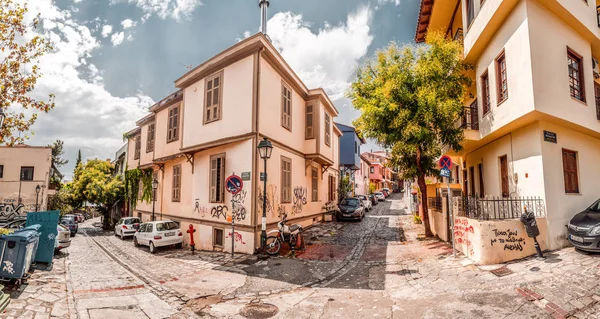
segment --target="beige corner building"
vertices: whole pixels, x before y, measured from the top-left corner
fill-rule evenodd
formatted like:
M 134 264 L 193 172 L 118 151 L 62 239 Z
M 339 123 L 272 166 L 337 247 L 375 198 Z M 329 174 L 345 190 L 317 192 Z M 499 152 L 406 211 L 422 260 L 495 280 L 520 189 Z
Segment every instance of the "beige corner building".
M 567 224 L 570 218 L 587 207 L 600 197 L 598 190 L 600 178 L 600 148 L 599 65 L 596 57 L 600 57 L 600 32 L 597 2 L 591 0 L 422 0 L 416 34 L 416 42 L 423 42 L 427 33 L 434 30 L 444 32 L 449 37 L 463 42 L 465 60 L 475 66 L 471 73 L 474 83 L 469 92 L 470 98 L 465 101 L 465 111 L 462 123 L 466 128 L 464 150 L 459 153 L 448 151 L 458 165 L 453 171 L 452 180 L 459 184 L 464 196 L 510 198 L 522 199 L 531 196 L 540 197 L 545 209 L 547 233 L 542 236 L 544 248 L 556 249 L 567 244 Z M 506 218 L 513 217 L 512 210 L 520 207 L 510 204 L 502 209 L 511 213 Z
M 190 71 L 175 81 L 178 91 L 151 107 L 151 114 L 139 120 L 136 128 L 128 133 L 129 138 L 127 156 L 128 168 L 152 168 L 159 183 L 155 208 L 156 220 L 169 219 L 179 222 L 183 230 L 192 224 L 197 231 L 194 235 L 197 249 L 231 251 L 231 242 L 234 237 L 236 252 L 253 253 L 260 243 L 262 200 L 267 197 L 267 228 L 273 230 L 283 213 L 287 213 L 289 222 L 307 225 L 322 219 L 324 203 L 335 199 L 339 164 L 339 138 L 342 132 L 332 123 L 338 112 L 323 89 L 308 89 L 265 36 L 259 33 L 225 50 Z M 275 147 L 267 164 L 268 185 L 265 197 L 260 178 L 264 165 L 257 149 L 258 143 L 266 136 Z M 232 197 L 225 189 L 226 178 L 233 174 L 241 176 L 244 184 L 242 192 Z M 140 202 L 132 213 L 146 221 L 151 219 L 152 203 Z M 231 226 L 226 219 L 231 216 L 236 223 L 235 234 L 231 235 Z M 185 242 L 190 242 L 186 233 Z

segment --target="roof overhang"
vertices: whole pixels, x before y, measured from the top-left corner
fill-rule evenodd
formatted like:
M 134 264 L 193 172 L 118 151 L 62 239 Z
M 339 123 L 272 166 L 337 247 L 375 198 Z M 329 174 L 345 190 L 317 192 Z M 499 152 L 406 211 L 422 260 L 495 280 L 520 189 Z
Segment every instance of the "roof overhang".
M 141 126 L 147 123 L 154 121 L 155 117 L 155 115 L 154 113 L 150 113 L 141 119 L 136 122 L 136 125 Z
M 320 154 L 306 154 L 305 157 L 306 160 L 310 160 L 319 164 L 323 166 L 331 166 L 335 163 L 333 161 Z
M 415 40 L 417 43 L 424 42 L 427 32 L 429 25 L 430 20 L 433 7 L 434 0 L 421 0 L 420 5 L 415 36 Z M 446 0 L 444 1 L 450 1 Z
M 174 104 L 183 100 L 183 90 L 178 90 L 150 107 L 150 111 L 154 113 L 156 113 Z
M 334 117 L 337 117 L 339 114 L 338 110 L 337 110 L 325 91 L 321 88 L 316 88 L 318 89 L 311 89 L 308 93 L 308 99 L 312 99 L 317 98 L 321 100 L 325 107 L 329 112 L 333 114 Z
M 335 134 L 336 132 L 336 135 L 341 136 L 343 135 L 343 132 L 335 125 L 333 125 L 333 130 Z

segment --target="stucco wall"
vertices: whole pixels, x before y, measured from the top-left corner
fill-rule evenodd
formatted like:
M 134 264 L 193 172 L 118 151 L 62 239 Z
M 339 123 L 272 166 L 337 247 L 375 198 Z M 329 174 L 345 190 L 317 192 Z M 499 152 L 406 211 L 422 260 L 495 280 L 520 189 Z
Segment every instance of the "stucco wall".
M 518 220 L 479 221 L 463 217 L 454 217 L 454 224 L 455 247 L 469 258 L 480 264 L 496 264 L 526 257 L 536 253 L 533 239 L 529 238 L 522 223 Z M 546 218 L 536 218 L 537 223 L 540 230 L 540 235 L 537 239 L 543 251 L 547 248 L 546 238 L 547 234 Z
M 183 118 L 184 124 L 184 133 L 183 148 L 214 141 L 223 138 L 245 134 L 252 131 L 253 80 L 254 56 L 249 56 L 228 66 L 223 69 L 221 120 L 204 124 L 205 79 L 202 79 L 184 89 L 184 99 L 185 109 Z
M 566 236 L 567 231 L 565 226 L 572 217 L 589 206 L 600 197 L 598 190 L 598 182 L 600 178 L 600 168 L 597 163 L 600 158 L 600 139 L 548 122 L 541 122 L 540 129 L 557 133 L 557 144 L 546 142 L 542 143 L 544 178 L 548 211 L 549 235 L 549 244 L 551 249 L 556 249 L 567 245 Z M 566 194 L 565 190 L 562 157 L 562 148 L 577 152 L 577 159 L 579 182 L 579 194 Z
M 196 231 L 194 234 L 195 249 L 199 250 L 231 252 L 231 242 L 232 238 L 231 234 L 232 232 L 231 225 L 223 225 L 223 227 L 218 227 L 224 230 L 224 243 L 223 247 L 215 247 L 212 245 L 214 237 L 213 226 L 192 223 Z M 255 245 L 254 237 L 251 232 L 235 229 L 235 252 L 238 253 L 253 254 Z M 181 226 L 184 233 L 184 245 L 188 248 L 190 242 L 189 237 L 189 233 L 185 233 L 191 223 L 182 221 Z
M 152 124 L 153 122 L 152 123 L 148 123 L 142 126 L 141 129 L 141 138 L 140 161 L 140 165 L 148 164 L 151 163 L 154 157 L 154 151 L 148 152 L 147 152 L 148 130 L 149 124 Z M 135 146 L 135 140 L 134 142 L 134 148 Z
M 39 210 L 45 210 L 47 203 L 49 176 L 51 161 L 51 149 L 43 147 L 0 147 L 0 165 L 3 165 L 3 174 L 0 180 L 0 219 L 13 213 L 20 215 L 24 215 L 26 211 L 35 211 L 36 197 L 36 193 L 35 189 L 38 184 L 41 188 L 38 200 L 38 206 Z M 32 181 L 20 181 L 20 174 L 22 166 L 34 166 L 34 175 Z M 19 194 L 21 198 L 22 207 L 19 204 Z
M 433 234 L 442 240 L 446 241 L 450 241 L 448 231 L 448 219 L 446 215 L 442 212 L 433 210 L 430 207 L 428 210 L 429 214 L 429 218 L 430 228 Z M 443 205 L 445 210 L 447 201 L 444 200 Z

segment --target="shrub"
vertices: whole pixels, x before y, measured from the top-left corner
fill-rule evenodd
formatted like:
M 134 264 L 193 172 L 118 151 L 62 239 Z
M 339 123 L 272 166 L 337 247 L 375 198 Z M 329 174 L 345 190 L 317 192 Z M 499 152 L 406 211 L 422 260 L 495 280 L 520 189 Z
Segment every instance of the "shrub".
M 414 214 L 413 216 L 413 220 L 415 224 L 421 224 L 422 222 L 422 221 L 419 215 L 418 214 Z

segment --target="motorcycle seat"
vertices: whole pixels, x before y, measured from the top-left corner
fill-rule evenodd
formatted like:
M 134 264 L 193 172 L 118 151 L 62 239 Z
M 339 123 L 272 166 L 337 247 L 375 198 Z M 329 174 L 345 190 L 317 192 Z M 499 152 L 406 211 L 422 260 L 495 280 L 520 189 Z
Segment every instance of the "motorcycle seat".
M 289 226 L 290 232 L 294 232 L 301 229 L 302 227 L 300 225 L 294 224 L 295 225 L 291 225 L 290 228 Z

